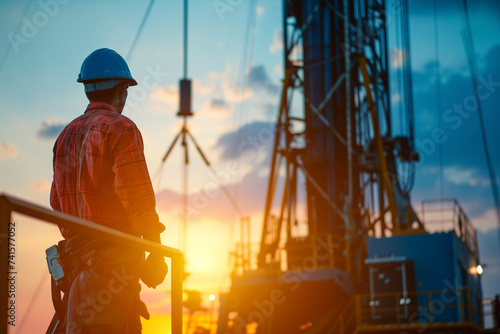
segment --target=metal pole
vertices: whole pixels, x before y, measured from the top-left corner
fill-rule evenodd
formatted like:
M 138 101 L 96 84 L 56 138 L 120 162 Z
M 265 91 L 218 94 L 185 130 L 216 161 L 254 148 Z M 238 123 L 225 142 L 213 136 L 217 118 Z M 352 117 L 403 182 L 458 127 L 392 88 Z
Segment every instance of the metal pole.
M 184 48 L 184 79 L 187 79 L 187 65 L 188 49 L 187 45 L 188 41 L 187 34 L 188 36 L 188 0 L 184 0 L 184 34 L 183 38 Z
M 183 282 L 184 262 L 182 256 L 179 257 L 172 257 L 172 278 L 171 287 L 172 291 L 171 300 L 172 306 L 176 305 L 180 305 L 180 307 L 172 307 L 172 334 L 181 334 L 183 330 L 183 310 L 182 306 L 183 300 Z
M 184 146 L 185 152 L 184 168 L 183 170 L 184 174 L 183 181 L 183 189 L 184 193 L 183 198 L 183 251 L 185 254 L 187 251 L 187 233 L 188 215 L 187 210 L 188 212 L 188 166 L 189 162 L 188 149 L 188 145 L 186 136 L 187 128 L 187 122 L 186 117 L 184 117 L 183 134 L 182 145 Z

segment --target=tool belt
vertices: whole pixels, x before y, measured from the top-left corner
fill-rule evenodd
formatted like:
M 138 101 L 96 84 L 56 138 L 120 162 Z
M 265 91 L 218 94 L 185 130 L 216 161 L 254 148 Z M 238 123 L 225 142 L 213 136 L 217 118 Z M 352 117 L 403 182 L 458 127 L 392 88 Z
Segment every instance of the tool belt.
M 59 241 L 57 245 L 54 245 L 46 249 L 46 259 L 49 271 L 57 287 L 64 293 L 69 292 L 72 282 L 81 271 L 89 267 L 89 259 L 100 251 L 109 246 L 105 246 L 104 242 L 95 239 L 91 240 L 84 236 L 77 236 L 72 238 Z
M 100 267 L 105 265 L 105 264 L 94 261 L 99 253 L 109 247 L 111 247 L 109 243 L 105 243 L 100 240 L 93 239 L 91 240 L 84 236 L 78 236 L 65 240 L 59 241 L 57 245 L 54 245 L 46 249 L 46 259 L 49 270 L 52 277 L 51 281 L 52 299 L 55 311 L 59 319 L 64 319 L 66 315 L 67 301 L 61 298 L 61 291 L 66 295 L 68 294 L 75 278 L 84 270 L 90 268 L 100 271 Z M 132 306 L 132 311 L 146 319 L 150 318 L 146 305 L 137 297 Z
M 72 256 L 72 254 L 66 250 L 66 240 L 63 240 L 54 245 L 46 249 L 46 259 L 49 271 L 57 288 L 67 294 L 75 277 L 75 272 L 81 265 L 78 256 Z

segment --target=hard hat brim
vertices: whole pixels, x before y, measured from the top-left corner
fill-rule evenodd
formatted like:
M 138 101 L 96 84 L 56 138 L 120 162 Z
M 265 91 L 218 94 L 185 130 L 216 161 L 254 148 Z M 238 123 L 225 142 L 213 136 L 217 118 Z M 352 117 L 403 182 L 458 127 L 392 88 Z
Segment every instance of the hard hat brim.
M 87 78 L 83 79 L 79 78 L 78 77 L 77 82 L 86 83 L 94 82 L 98 81 L 109 80 L 115 79 L 116 80 L 124 81 L 129 83 L 129 86 L 133 86 L 138 85 L 138 84 L 135 79 L 131 78 L 119 77 L 113 76 L 109 76 L 111 77 L 107 77 Z
M 126 62 L 116 51 L 107 48 L 103 48 L 95 51 L 88 56 L 84 61 L 81 68 L 80 74 L 78 75 L 77 82 L 85 83 L 89 83 L 104 80 L 120 80 L 128 82 L 129 86 L 134 86 L 138 84 L 133 78 Z

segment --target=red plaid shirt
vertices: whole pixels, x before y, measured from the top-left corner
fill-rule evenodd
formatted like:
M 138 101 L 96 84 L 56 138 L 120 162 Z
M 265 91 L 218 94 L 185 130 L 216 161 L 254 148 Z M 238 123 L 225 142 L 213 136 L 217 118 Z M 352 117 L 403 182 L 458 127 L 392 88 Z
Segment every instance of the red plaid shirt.
M 165 228 L 160 222 L 155 208 L 156 202 L 143 151 L 143 143 L 139 128 L 128 118 L 118 113 L 116 109 L 107 103 L 94 102 L 89 104 L 84 114 L 66 126 L 55 142 L 53 164 L 54 173 L 51 194 L 51 205 L 53 209 L 134 235 L 142 235 L 162 232 Z M 69 230 L 61 228 L 62 235 L 67 239 L 74 234 Z

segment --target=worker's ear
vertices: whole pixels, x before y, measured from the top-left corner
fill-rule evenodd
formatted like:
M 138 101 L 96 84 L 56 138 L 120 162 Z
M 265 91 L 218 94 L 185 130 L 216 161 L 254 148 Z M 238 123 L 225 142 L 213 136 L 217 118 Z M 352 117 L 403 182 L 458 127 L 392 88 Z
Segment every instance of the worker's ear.
M 128 87 L 128 83 L 124 82 L 120 82 L 117 86 L 118 96 L 121 96 L 119 97 L 126 95 L 126 94 Z
M 129 84 L 126 82 L 120 82 L 118 85 L 117 92 L 118 90 L 117 96 L 116 96 L 118 101 L 116 107 L 119 113 L 121 114 L 124 108 L 127 98 L 128 94 L 127 91 Z

